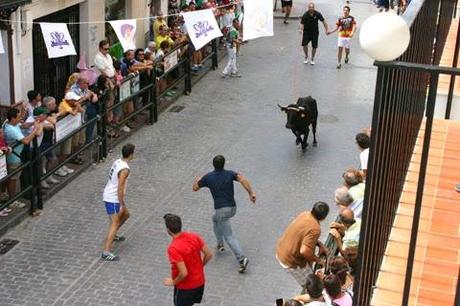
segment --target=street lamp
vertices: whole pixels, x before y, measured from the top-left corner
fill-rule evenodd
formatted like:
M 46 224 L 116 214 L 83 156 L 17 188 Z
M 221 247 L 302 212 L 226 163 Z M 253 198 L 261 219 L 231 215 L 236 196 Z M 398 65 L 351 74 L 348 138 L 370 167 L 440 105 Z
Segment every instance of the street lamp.
M 374 15 L 367 19 L 362 25 L 359 38 L 360 44 L 363 50 L 372 58 L 378 61 L 389 61 L 394 60 L 403 54 L 409 45 L 410 39 L 410 31 L 407 24 L 403 18 L 391 12 L 383 12 Z

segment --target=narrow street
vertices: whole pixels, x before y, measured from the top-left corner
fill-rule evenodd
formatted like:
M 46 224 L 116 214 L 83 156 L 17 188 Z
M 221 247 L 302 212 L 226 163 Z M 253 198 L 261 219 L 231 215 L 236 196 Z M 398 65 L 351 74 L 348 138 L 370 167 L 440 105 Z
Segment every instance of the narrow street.
M 92 167 L 47 202 L 41 217 L 26 220 L 4 237 L 21 241 L 0 260 L 0 305 L 148 305 L 163 306 L 172 304 L 172 289 L 161 284 L 170 271 L 165 249 L 170 241 L 161 217 L 166 213 L 176 213 L 184 219 L 184 230 L 199 232 L 211 248 L 215 247 L 211 218 L 213 211 L 211 195 L 207 189 L 192 193 L 193 179 L 212 169 L 212 156 L 222 153 L 227 159 L 227 168 L 239 171 L 249 178 L 258 196 L 257 203 L 252 205 L 242 187 L 236 186 L 238 212 L 233 221 L 233 229 L 250 261 L 247 273 L 242 275 L 237 272 L 237 264 L 229 251 L 216 255 L 206 268 L 207 282 L 203 305 L 222 306 L 273 305 L 276 298 L 295 294 L 298 289 L 296 282 L 282 270 L 275 257 L 275 244 L 286 226 L 298 212 L 307 209 L 316 201 L 325 201 L 332 206 L 330 217 L 323 225 L 325 239 L 330 220 L 335 218 L 337 210 L 333 201 L 334 190 L 341 182 L 341 174 L 347 167 L 359 165 L 359 153 L 354 141 L 355 134 L 370 124 L 376 72 L 371 60 L 359 49 L 358 34 L 354 38 L 350 63 L 340 70 L 336 69 L 336 34 L 325 36 L 321 24 L 319 48 L 315 66 L 304 65 L 297 20 L 291 20 L 289 25 L 284 25 L 281 19 L 275 19 L 275 36 L 251 41 L 243 47 L 238 62 L 243 78 L 222 80 L 220 74 L 226 62 L 221 62 L 217 71 L 212 71 L 195 86 L 191 95 L 182 97 L 174 104 L 186 107 L 180 113 L 164 112 L 156 125 L 144 127 L 127 141 L 136 145 L 136 155 L 131 167 L 127 200 L 132 215 L 122 232 L 128 239 L 115 249 L 122 259 L 118 262 L 102 262 L 99 257 L 108 222 L 101 197 L 111 163 L 117 158 L 121 146 L 117 147 L 105 162 Z M 276 105 L 294 103 L 297 97 L 311 95 L 317 100 L 319 110 L 318 147 L 309 146 L 305 153 L 295 146 L 295 137 L 284 127 L 286 118 Z M 315 2 L 332 29 L 345 1 L 320 0 Z M 358 26 L 376 9 L 367 1 L 353 1 L 351 13 L 358 20 Z M 305 3 L 294 1 L 297 7 Z

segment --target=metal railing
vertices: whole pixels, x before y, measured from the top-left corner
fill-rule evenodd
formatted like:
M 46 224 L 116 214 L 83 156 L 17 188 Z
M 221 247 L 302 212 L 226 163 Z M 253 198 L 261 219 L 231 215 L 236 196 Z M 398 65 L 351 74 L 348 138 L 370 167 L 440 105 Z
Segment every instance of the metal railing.
M 184 94 L 190 94 L 193 86 L 191 65 L 192 49 L 190 44 L 183 44 L 176 47 L 166 54 L 164 58 L 181 49 L 186 51 L 183 55 L 162 74 L 158 75 L 156 69 L 152 69 L 144 86 L 140 87 L 139 82 L 139 74 L 131 74 L 123 80 L 120 87 L 125 86 L 123 93 L 119 92 L 115 105 L 107 107 L 106 103 L 108 95 L 107 89 L 101 96 L 98 103 L 97 116 L 82 122 L 79 126 L 72 129 L 67 135 L 44 150 L 40 149 L 37 145 L 37 138 L 34 138 L 24 151 L 21 166 L 0 179 L 0 185 L 6 184 L 15 174 L 23 171 L 22 186 L 19 192 L 0 205 L 0 211 L 19 199 L 25 199 L 30 202 L 30 212 L 34 213 L 37 209 L 43 209 L 42 183 L 51 176 L 63 166 L 84 152 L 90 152 L 86 166 L 94 162 L 98 162 L 106 158 L 114 142 L 109 141 L 109 131 L 117 129 L 128 121 L 139 115 L 144 115 L 148 117 L 147 124 L 153 124 L 158 120 L 159 102 L 166 92 L 183 82 L 183 90 Z M 83 133 L 90 125 L 97 125 L 92 138 L 73 152 L 67 157 L 45 173 L 43 169 L 42 161 L 48 153 L 60 147 L 79 133 Z M 127 103 L 142 99 L 142 103 L 132 112 L 123 116 L 123 119 L 115 124 L 107 121 L 107 114 L 116 108 L 120 108 Z M 217 69 L 218 62 L 217 38 L 207 46 L 207 56 L 202 60 L 206 68 L 202 72 L 208 69 Z M 160 92 L 157 87 L 158 83 L 168 78 L 171 82 L 165 89 Z M 175 73 L 173 80 L 170 75 Z M 57 121 L 63 120 L 64 116 Z M 54 131 L 53 137 L 57 136 Z
M 440 73 L 457 75 L 460 70 L 449 68 L 441 68 L 431 65 L 437 62 L 443 48 L 452 16 L 445 11 L 453 0 L 413 0 L 403 17 L 409 22 L 411 33 L 411 41 L 408 49 L 398 62 L 375 62 L 378 69 L 373 115 L 370 152 L 366 184 L 358 258 L 358 265 L 354 287 L 354 305 L 369 305 L 372 293 L 392 227 L 410 162 L 422 121 L 426 120 L 425 132 L 415 207 L 402 306 L 407 304 L 409 295 L 415 249 L 427 161 L 438 79 Z M 442 20 L 438 18 L 450 18 L 450 20 Z

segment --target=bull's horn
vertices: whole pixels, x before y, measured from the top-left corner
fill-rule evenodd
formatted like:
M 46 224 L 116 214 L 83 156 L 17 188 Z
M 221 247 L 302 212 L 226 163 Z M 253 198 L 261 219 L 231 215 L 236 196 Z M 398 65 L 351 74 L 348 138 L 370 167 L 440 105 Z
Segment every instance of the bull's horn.
M 305 110 L 305 108 L 301 106 L 298 106 L 299 109 L 303 111 Z
M 286 108 L 287 108 L 287 106 L 283 106 L 279 104 L 276 105 L 281 109 Z

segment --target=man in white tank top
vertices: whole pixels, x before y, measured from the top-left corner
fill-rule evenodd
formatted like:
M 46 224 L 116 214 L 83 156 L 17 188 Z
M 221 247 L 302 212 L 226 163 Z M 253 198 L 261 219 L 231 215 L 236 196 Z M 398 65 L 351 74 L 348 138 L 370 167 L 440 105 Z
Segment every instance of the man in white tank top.
M 125 144 L 122 149 L 122 158 L 115 161 L 110 169 L 108 181 L 104 189 L 103 195 L 103 199 L 107 213 L 110 218 L 110 223 L 107 236 L 101 258 L 107 261 L 113 261 L 118 260 L 118 256 L 117 256 L 111 252 L 113 241 L 124 241 L 124 236 L 117 236 L 117 233 L 120 228 L 130 216 L 129 212 L 125 204 L 125 195 L 128 177 L 129 176 L 130 170 L 128 163 L 133 160 L 133 158 L 135 147 L 133 144 Z

